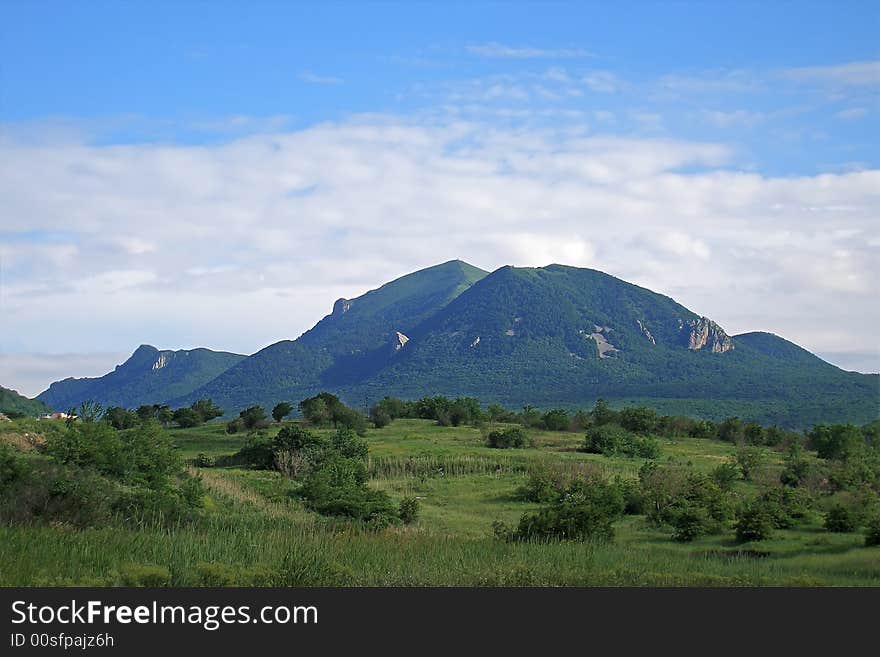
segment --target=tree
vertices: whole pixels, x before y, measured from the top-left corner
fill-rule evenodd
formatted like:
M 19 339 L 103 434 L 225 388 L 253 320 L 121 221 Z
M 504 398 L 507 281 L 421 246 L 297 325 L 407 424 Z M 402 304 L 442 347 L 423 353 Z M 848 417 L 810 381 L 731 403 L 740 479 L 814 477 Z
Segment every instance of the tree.
M 191 408 L 181 408 L 173 411 L 173 419 L 181 428 L 189 428 L 197 426 L 202 423 L 201 417 L 196 411 Z
M 763 460 L 763 452 L 759 447 L 753 446 L 745 446 L 738 449 L 735 454 L 735 459 L 741 471 L 744 480 L 750 481 L 755 470 L 759 467 Z
M 840 504 L 836 504 L 827 512 L 825 520 L 825 527 L 829 532 L 842 533 L 849 533 L 856 530 L 858 523 L 854 513 L 846 507 Z
M 487 443 L 489 447 L 502 449 L 517 448 L 525 447 L 528 441 L 528 437 L 525 431 L 519 427 L 507 427 L 509 428 L 495 430 L 489 433 L 487 437 Z
M 253 406 L 240 411 L 240 417 L 242 420 L 246 429 L 250 430 L 256 428 L 260 423 L 265 421 L 266 417 L 265 410 L 262 406 Z
M 370 420 L 374 423 L 375 428 L 379 429 L 384 427 L 391 423 L 393 419 L 390 414 L 386 409 L 386 408 L 379 404 L 374 404 L 370 410 Z
M 736 537 L 739 542 L 758 541 L 768 539 L 772 532 L 772 523 L 771 519 L 764 508 L 758 504 L 754 504 L 747 507 L 740 512 L 739 518 L 735 526 L 736 533 Z
M 617 416 L 617 413 L 611 409 L 607 402 L 603 398 L 599 398 L 595 403 L 594 408 L 590 413 L 594 425 L 601 425 L 611 423 L 615 421 Z
M 542 420 L 544 425 L 548 430 L 555 431 L 567 431 L 570 425 L 570 419 L 567 411 L 563 409 L 553 409 L 544 414 Z
M 653 432 L 658 422 L 658 418 L 656 412 L 649 408 L 643 407 L 628 407 L 621 410 L 618 414 L 618 418 L 619 424 L 627 430 L 639 433 L 648 433 Z
M 173 413 L 170 408 L 166 405 L 161 405 L 158 409 L 156 413 L 156 417 L 163 426 L 167 426 L 169 424 L 173 421 Z
M 850 424 L 845 425 L 818 425 L 813 428 L 808 435 L 811 443 L 820 458 L 831 460 L 844 460 L 863 451 L 866 445 L 866 440 L 861 430 Z
M 133 412 L 121 407 L 110 407 L 103 413 L 103 419 L 116 429 L 121 430 L 132 428 L 137 424 L 139 420 L 138 415 Z
M 223 415 L 223 410 L 214 404 L 211 399 L 201 399 L 191 405 L 192 410 L 198 414 L 202 422 L 207 422 Z
M 281 402 L 276 404 L 272 411 L 272 415 L 273 419 L 277 422 L 281 422 L 283 418 L 284 418 L 292 412 L 293 407 L 290 403 L 286 402 Z
M 718 436 L 721 440 L 737 444 L 741 443 L 744 438 L 744 426 L 742 421 L 737 417 L 729 417 L 722 422 L 718 429 Z

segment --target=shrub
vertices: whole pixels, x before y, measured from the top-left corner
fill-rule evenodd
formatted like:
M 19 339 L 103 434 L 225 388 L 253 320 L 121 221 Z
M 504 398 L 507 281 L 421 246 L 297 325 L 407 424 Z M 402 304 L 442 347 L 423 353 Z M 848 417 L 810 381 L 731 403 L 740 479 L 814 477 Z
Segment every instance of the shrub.
M 407 497 L 400 501 L 399 510 L 399 517 L 402 522 L 407 525 L 415 523 L 417 521 L 419 513 L 419 502 L 417 498 L 413 497 Z
M 658 418 L 656 412 L 652 409 L 644 407 L 628 407 L 621 410 L 618 414 L 618 422 L 624 428 L 630 431 L 640 433 L 649 433 L 655 430 L 658 423 Z
M 548 503 L 559 499 L 563 488 L 563 483 L 562 478 L 558 473 L 545 468 L 541 468 L 532 471 L 524 485 L 518 489 L 518 496 L 527 501 L 541 503 Z
M 674 528 L 672 538 L 677 541 L 682 542 L 689 542 L 702 535 L 709 533 L 710 527 L 710 520 L 705 509 L 701 507 L 691 506 L 686 506 L 677 512 L 672 521 L 672 525 Z
M 752 446 L 745 446 L 737 449 L 735 456 L 736 462 L 740 469 L 744 480 L 750 481 L 755 471 L 763 461 L 763 453 L 760 447 Z
M 854 532 L 857 527 L 857 520 L 854 513 L 846 507 L 840 504 L 836 504 L 826 513 L 825 523 L 825 527 L 829 532 L 842 533 L 847 533 Z
M 710 476 L 717 485 L 724 490 L 729 490 L 733 484 L 740 476 L 740 472 L 738 467 L 734 462 L 726 461 L 715 467 L 711 472 Z
M 542 421 L 546 429 L 553 431 L 564 431 L 569 428 L 570 420 L 568 412 L 563 409 L 553 409 L 543 415 Z
M 502 449 L 517 448 L 522 448 L 526 446 L 528 442 L 528 437 L 525 431 L 519 427 L 507 427 L 509 428 L 495 430 L 489 433 L 487 437 L 487 443 L 489 447 Z
M 393 419 L 387 409 L 379 405 L 374 405 L 370 410 L 370 419 L 373 423 L 375 428 L 380 429 L 391 423 Z
M 865 546 L 880 546 L 880 514 L 871 520 L 868 524 L 865 541 Z
M 171 579 L 170 571 L 166 568 L 161 566 L 146 564 L 123 564 L 119 570 L 120 580 L 124 586 L 137 587 L 152 587 L 169 586 Z
M 631 446 L 627 453 L 632 456 L 640 458 L 651 459 L 655 459 L 659 457 L 661 453 L 660 445 L 657 440 L 651 437 L 643 437 L 637 436 L 632 439 Z
M 745 507 L 741 512 L 735 527 L 737 541 L 741 542 L 758 541 L 764 540 L 770 537 L 772 533 L 772 522 L 764 507 L 758 504 L 754 504 Z
M 266 416 L 264 408 L 261 406 L 253 406 L 240 411 L 240 417 L 245 428 L 250 430 L 256 428 L 259 423 L 266 421 Z
M 236 418 L 229 421 L 226 425 L 226 432 L 229 434 L 233 434 L 241 432 L 245 429 L 244 421 L 240 418 Z
M 271 441 L 263 436 L 255 434 L 249 437 L 248 443 L 239 450 L 233 459 L 234 462 L 240 463 L 255 469 L 262 469 L 266 470 L 275 468 L 276 456 L 275 449 Z
M 509 540 L 612 540 L 614 536 L 613 522 L 624 513 L 624 500 L 620 488 L 597 479 L 577 481 L 565 490 L 558 501 L 536 513 L 523 515 L 520 519 L 517 528 L 506 535 Z M 496 529 L 496 534 L 502 530 Z
M 585 436 L 584 450 L 591 453 L 596 453 L 611 456 L 623 453 L 628 447 L 630 438 L 628 432 L 618 425 L 612 424 L 601 424 L 588 429 Z

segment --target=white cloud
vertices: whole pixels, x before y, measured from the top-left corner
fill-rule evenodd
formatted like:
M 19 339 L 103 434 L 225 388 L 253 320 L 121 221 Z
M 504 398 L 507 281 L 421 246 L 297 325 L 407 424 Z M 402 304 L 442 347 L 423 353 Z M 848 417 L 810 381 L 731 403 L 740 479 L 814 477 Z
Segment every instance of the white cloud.
M 614 93 L 620 91 L 625 85 L 615 74 L 609 71 L 592 71 L 582 78 L 583 83 L 593 91 L 604 93 Z
M 836 115 L 840 119 L 849 121 L 864 118 L 868 113 L 867 109 L 860 107 L 853 108 L 850 108 L 837 112 Z
M 577 58 L 594 56 L 590 52 L 580 48 L 560 48 L 550 49 L 526 46 L 512 46 L 494 42 L 480 44 L 471 44 L 466 46 L 466 50 L 472 54 L 484 57 L 495 58 L 512 58 L 521 59 L 544 58 Z
M 726 111 L 720 110 L 705 110 L 700 114 L 700 118 L 706 123 L 718 128 L 728 128 L 740 126 L 748 127 L 752 127 L 760 123 L 765 120 L 765 114 L 742 109 Z
M 51 382 L 66 378 L 74 374 L 78 376 L 102 376 L 129 357 L 130 353 L 119 352 L 115 353 L 72 354 L 8 354 L 0 353 L 0 384 L 8 388 L 11 381 L 19 393 L 32 398 L 46 389 Z
M 490 270 L 504 264 L 543 265 L 553 262 L 594 267 L 672 296 L 695 311 L 710 316 L 731 332 L 767 329 L 817 351 L 870 353 L 880 324 L 878 234 L 880 171 L 867 170 L 815 176 L 771 177 L 735 170 L 728 147 L 711 143 L 598 136 L 563 121 L 552 129 L 448 119 L 363 116 L 294 131 L 250 136 L 211 146 L 163 145 L 92 146 L 79 143 L 0 145 L 0 196 L 5 200 L 0 232 L 19 236 L 3 245 L 2 349 L 7 355 L 40 352 L 128 352 L 143 341 L 165 349 L 204 346 L 249 353 L 279 339 L 296 337 L 328 312 L 335 298 L 355 296 L 411 270 L 458 257 Z M 60 234 L 59 242 L 40 242 L 34 234 Z M 25 386 L 13 377 L 2 384 Z
M 828 84 L 842 86 L 860 86 L 875 87 L 880 86 L 880 59 L 870 61 L 860 61 L 828 66 L 798 67 L 790 68 L 779 71 L 781 76 L 794 81 Z
M 300 72 L 297 76 L 300 80 L 311 84 L 328 85 L 336 85 L 341 84 L 345 81 L 340 78 L 334 76 L 320 75 L 308 70 L 305 70 Z

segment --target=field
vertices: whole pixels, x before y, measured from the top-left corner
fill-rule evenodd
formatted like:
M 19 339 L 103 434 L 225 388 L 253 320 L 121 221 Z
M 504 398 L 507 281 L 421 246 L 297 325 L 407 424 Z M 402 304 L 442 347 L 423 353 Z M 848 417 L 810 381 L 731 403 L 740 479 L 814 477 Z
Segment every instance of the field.
M 441 427 L 428 420 L 398 419 L 382 429 L 368 429 L 370 486 L 386 491 L 395 502 L 409 495 L 419 498 L 420 514 L 416 524 L 371 530 L 309 512 L 295 494 L 296 484 L 275 472 L 228 467 L 189 467 L 201 476 L 206 492 L 204 519 L 185 525 L 110 526 L 83 530 L 63 525 L 0 526 L 0 582 L 3 586 L 158 584 L 181 586 L 233 584 L 400 586 L 408 585 L 529 586 L 658 585 L 662 586 L 797 585 L 880 585 L 880 550 L 865 546 L 863 533 L 830 533 L 824 529 L 822 514 L 813 511 L 794 529 L 778 529 L 769 540 L 736 544 L 732 531 L 679 544 L 671 539 L 669 530 L 652 526 L 644 516 L 630 515 L 616 522 L 613 543 L 510 543 L 494 538 L 492 525 L 497 519 L 514 525 L 522 514 L 539 506 L 519 499 L 516 492 L 534 469 L 547 465 L 573 473 L 635 478 L 644 459 L 605 456 L 577 451 L 584 439 L 581 433 L 532 431 L 533 447 L 506 451 L 488 448 L 480 430 L 470 427 Z M 210 424 L 191 429 L 167 429 L 181 455 L 193 463 L 200 454 L 212 459 L 235 453 L 245 442 L 244 434 L 226 435 L 223 424 Z M 707 472 L 733 454 L 734 446 L 715 440 L 686 438 L 661 441 L 661 463 Z M 784 455 L 766 448 L 764 463 L 751 482 L 735 482 L 742 492 L 755 494 L 762 484 L 778 478 Z M 14 440 L 9 430 L 3 439 Z

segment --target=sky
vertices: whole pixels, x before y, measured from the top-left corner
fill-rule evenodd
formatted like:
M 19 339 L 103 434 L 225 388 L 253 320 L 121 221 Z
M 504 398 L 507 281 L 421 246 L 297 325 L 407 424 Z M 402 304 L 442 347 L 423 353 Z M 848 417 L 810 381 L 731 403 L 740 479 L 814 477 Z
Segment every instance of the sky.
M 758 329 L 776 333 L 849 370 L 880 371 L 880 39 L 880 4 L 874 2 L 360 3 L 202 2 L 0 2 L 0 7 L 0 384 L 33 397 L 56 379 L 109 372 L 143 342 L 164 349 L 206 347 L 247 354 L 302 333 L 331 310 L 334 299 L 355 297 L 400 275 L 457 257 L 485 269 L 558 263 L 595 268 L 670 296 L 734 334 Z

